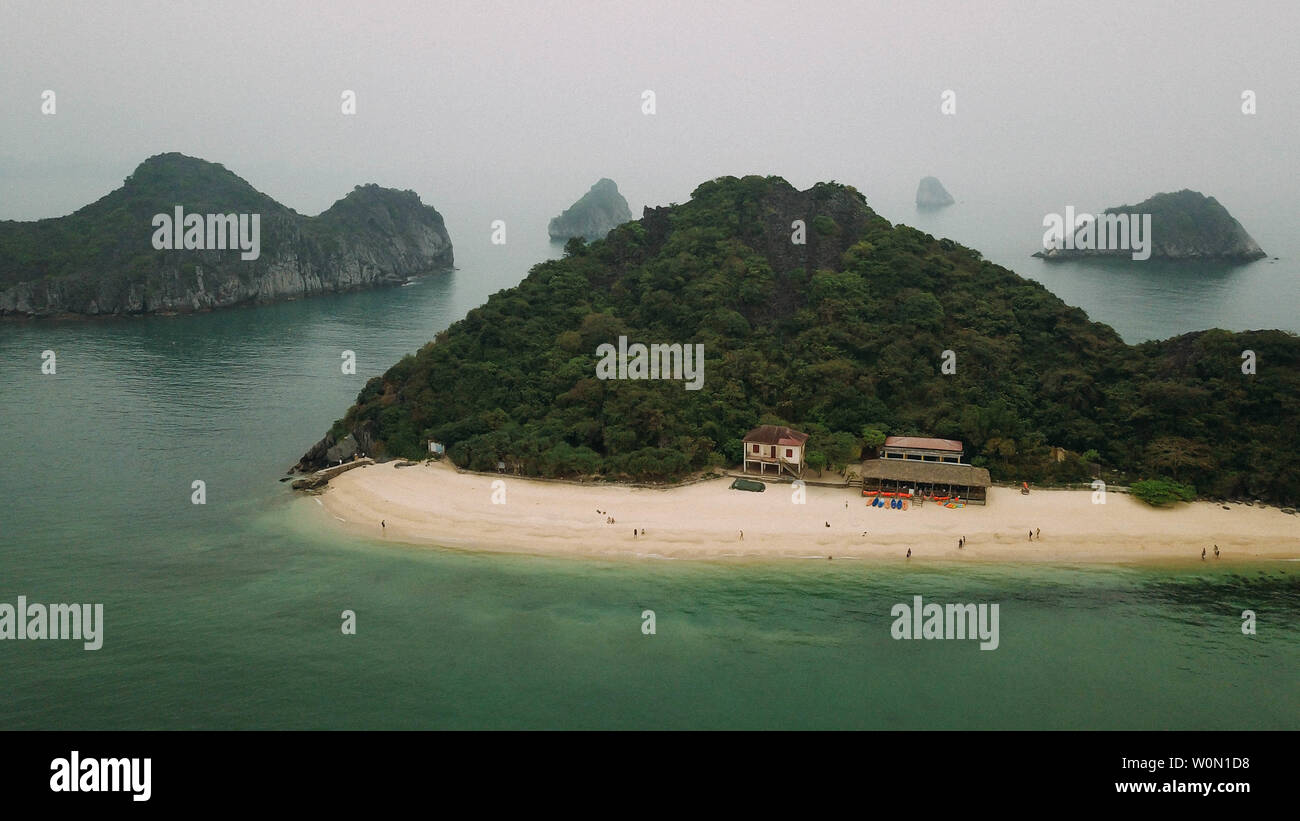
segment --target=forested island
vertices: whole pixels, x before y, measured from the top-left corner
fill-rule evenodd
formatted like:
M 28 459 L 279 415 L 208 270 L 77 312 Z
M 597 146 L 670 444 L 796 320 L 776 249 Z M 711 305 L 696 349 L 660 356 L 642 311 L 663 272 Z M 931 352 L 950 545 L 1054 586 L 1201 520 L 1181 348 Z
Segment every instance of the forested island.
M 974 464 L 988 467 L 995 481 L 1087 481 L 1094 463 L 1123 479 L 1166 477 L 1207 496 L 1258 498 L 1293 504 L 1300 495 L 1300 432 L 1293 420 L 1300 398 L 1300 338 L 1286 332 L 1209 330 L 1134 346 L 1034 282 L 981 258 L 979 252 L 879 217 L 853 187 L 825 182 L 800 192 L 779 177 L 720 178 L 698 186 L 688 203 L 652 209 L 595 243 L 569 242 L 565 258 L 538 264 L 518 286 L 497 293 L 430 343 L 366 384 L 353 407 L 299 463 L 299 470 L 321 468 L 331 447 L 383 456 L 425 457 L 430 440 L 445 444 L 455 464 L 482 471 L 502 462 L 522 475 L 664 481 L 741 460 L 741 436 L 756 424 L 790 425 L 809 433 L 808 452 L 830 468 L 853 463 L 885 433 L 962 439 Z M 686 391 L 680 381 L 597 378 L 598 348 L 623 338 L 648 343 L 704 345 L 703 388 Z
M 1157 194 L 1136 205 L 1123 205 L 1106 209 L 1093 226 L 1062 226 L 1066 232 L 1100 232 L 1108 214 L 1123 219 L 1128 230 L 1123 232 L 1131 241 L 1106 245 L 1093 236 L 1086 242 L 1076 242 L 1073 236 L 1045 247 L 1032 255 L 1049 261 L 1092 257 L 1129 257 L 1136 240 L 1128 236 L 1143 230 L 1141 220 L 1145 220 L 1147 237 L 1142 241 L 1149 244 L 1144 258 L 1168 260 L 1210 260 L 1242 263 L 1264 258 L 1266 254 L 1240 223 L 1214 198 L 1195 191 L 1185 189 L 1177 192 Z
M 0 316 L 112 315 L 186 312 L 405 282 L 412 276 L 449 269 L 453 263 L 452 246 L 441 215 L 413 192 L 361 185 L 320 215 L 308 218 L 268 197 L 219 164 L 169 152 L 147 159 L 113 192 L 67 216 L 30 222 L 0 221 Z M 235 219 L 228 227 L 222 220 L 227 214 Z

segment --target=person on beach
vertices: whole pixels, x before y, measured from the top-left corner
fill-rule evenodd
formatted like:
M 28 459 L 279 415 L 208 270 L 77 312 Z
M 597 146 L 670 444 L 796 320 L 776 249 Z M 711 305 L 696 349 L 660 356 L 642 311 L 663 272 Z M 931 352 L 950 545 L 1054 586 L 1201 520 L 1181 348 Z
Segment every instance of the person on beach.
M 739 533 L 739 537 L 743 542 L 743 530 L 740 530 Z
M 1201 558 L 1204 561 L 1206 558 L 1206 550 L 1207 549 L 1203 548 Z
M 637 538 L 638 532 L 636 528 L 634 528 L 634 539 Z
M 907 551 L 906 558 L 910 559 L 912 552 L 911 548 L 909 547 Z
M 1216 543 L 1214 546 L 1214 554 L 1216 559 L 1218 559 L 1220 555 L 1220 550 Z
M 960 549 L 962 549 L 963 545 L 963 539 L 959 538 L 958 547 Z
M 643 527 L 640 532 L 640 533 L 643 537 L 645 534 L 645 530 Z
M 381 532 L 386 532 L 386 520 L 381 520 Z
M 1035 532 L 1035 538 L 1041 540 L 1041 529 L 1036 527 Z
M 1034 535 L 1032 530 L 1029 531 L 1028 539 L 1031 541 L 1033 540 L 1033 535 Z

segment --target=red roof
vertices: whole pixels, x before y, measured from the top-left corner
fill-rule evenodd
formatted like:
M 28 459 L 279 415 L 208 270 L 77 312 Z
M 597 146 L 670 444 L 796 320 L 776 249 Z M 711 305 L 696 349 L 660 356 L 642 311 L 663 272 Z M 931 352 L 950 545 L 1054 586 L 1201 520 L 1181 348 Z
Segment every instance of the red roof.
M 785 426 L 767 425 L 762 425 L 753 429 L 743 437 L 743 442 L 773 445 L 802 446 L 810 436 Z
M 963 443 L 957 440 L 904 436 L 890 436 L 885 439 L 884 447 L 891 447 L 963 452 Z

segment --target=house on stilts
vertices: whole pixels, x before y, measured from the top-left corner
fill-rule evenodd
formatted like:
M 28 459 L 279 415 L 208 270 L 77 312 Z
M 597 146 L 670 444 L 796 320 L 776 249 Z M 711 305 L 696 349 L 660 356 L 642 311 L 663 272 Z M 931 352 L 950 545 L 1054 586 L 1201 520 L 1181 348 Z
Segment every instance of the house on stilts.
M 802 477 L 805 458 L 805 444 L 809 435 L 784 426 L 770 425 L 760 425 L 743 436 L 743 472 L 747 473 L 756 468 L 760 475 L 766 475 L 770 466 L 777 477 L 786 474 L 796 479 Z

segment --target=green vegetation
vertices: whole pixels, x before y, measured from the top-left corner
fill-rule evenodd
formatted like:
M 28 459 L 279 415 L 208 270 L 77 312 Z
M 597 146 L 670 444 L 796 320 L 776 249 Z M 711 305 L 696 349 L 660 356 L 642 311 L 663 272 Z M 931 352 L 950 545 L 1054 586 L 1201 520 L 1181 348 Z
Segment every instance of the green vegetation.
M 1195 499 L 1195 490 L 1192 486 L 1178 483 L 1168 479 L 1149 479 L 1136 482 L 1130 487 L 1131 494 L 1150 505 L 1159 507 L 1168 506 L 1178 502 L 1186 502 Z
M 441 216 L 410 191 L 397 191 L 372 185 L 359 186 L 320 215 L 307 218 L 274 201 L 219 164 L 175 153 L 155 155 L 139 165 L 117 190 L 67 216 L 28 222 L 0 221 L 0 311 L 34 315 L 144 313 L 160 310 L 194 310 L 281 296 L 357 287 L 357 268 L 365 284 L 400 281 L 409 275 L 452 265 L 452 251 Z M 186 216 L 215 214 L 258 215 L 258 259 L 245 261 L 239 253 L 211 248 L 155 250 L 155 214 L 173 215 L 179 206 Z M 432 252 L 423 246 L 431 234 L 444 241 Z
M 171 213 L 174 205 L 183 205 L 187 213 L 262 213 L 262 254 L 269 255 L 278 250 L 275 230 L 268 230 L 268 219 L 297 217 L 295 213 L 252 188 L 246 181 L 219 165 L 172 153 L 155 156 L 138 167 L 121 188 L 67 216 L 30 222 L 0 221 L 0 286 L 38 279 L 109 270 L 142 273 L 168 264 L 170 253 L 153 249 L 151 220 L 156 213 Z
M 687 204 L 652 210 L 588 246 L 573 245 L 564 259 L 538 264 L 518 287 L 499 292 L 420 350 L 365 386 L 339 428 L 375 444 L 372 452 L 419 457 L 428 438 L 446 443 L 456 464 L 482 470 L 502 459 L 526 475 L 577 475 L 666 480 L 717 464 L 739 464 L 742 435 L 756 424 L 787 424 L 808 433 L 809 466 L 841 466 L 877 446 L 886 432 L 962 439 L 970 456 L 1000 481 L 1064 482 L 1090 479 L 1090 461 L 1099 461 L 1123 479 L 1165 474 L 1214 495 L 1293 501 L 1300 497 L 1300 434 L 1294 420 L 1300 397 L 1300 338 L 1281 332 L 1202 332 L 1134 347 L 1043 288 L 961 246 L 879 218 L 853 188 L 826 182 L 800 193 L 778 177 L 717 179 L 699 186 Z M 596 347 L 621 335 L 631 342 L 703 343 L 706 360 L 703 389 L 689 392 L 676 381 L 603 381 L 595 378 Z M 794 219 L 836 227 L 831 232 L 808 231 L 806 246 L 789 242 Z M 1260 373 L 1248 377 L 1239 369 L 1244 348 L 1256 351 Z M 945 349 L 956 353 L 956 373 L 940 373 Z M 1050 457 L 1053 445 L 1068 449 L 1063 462 Z

